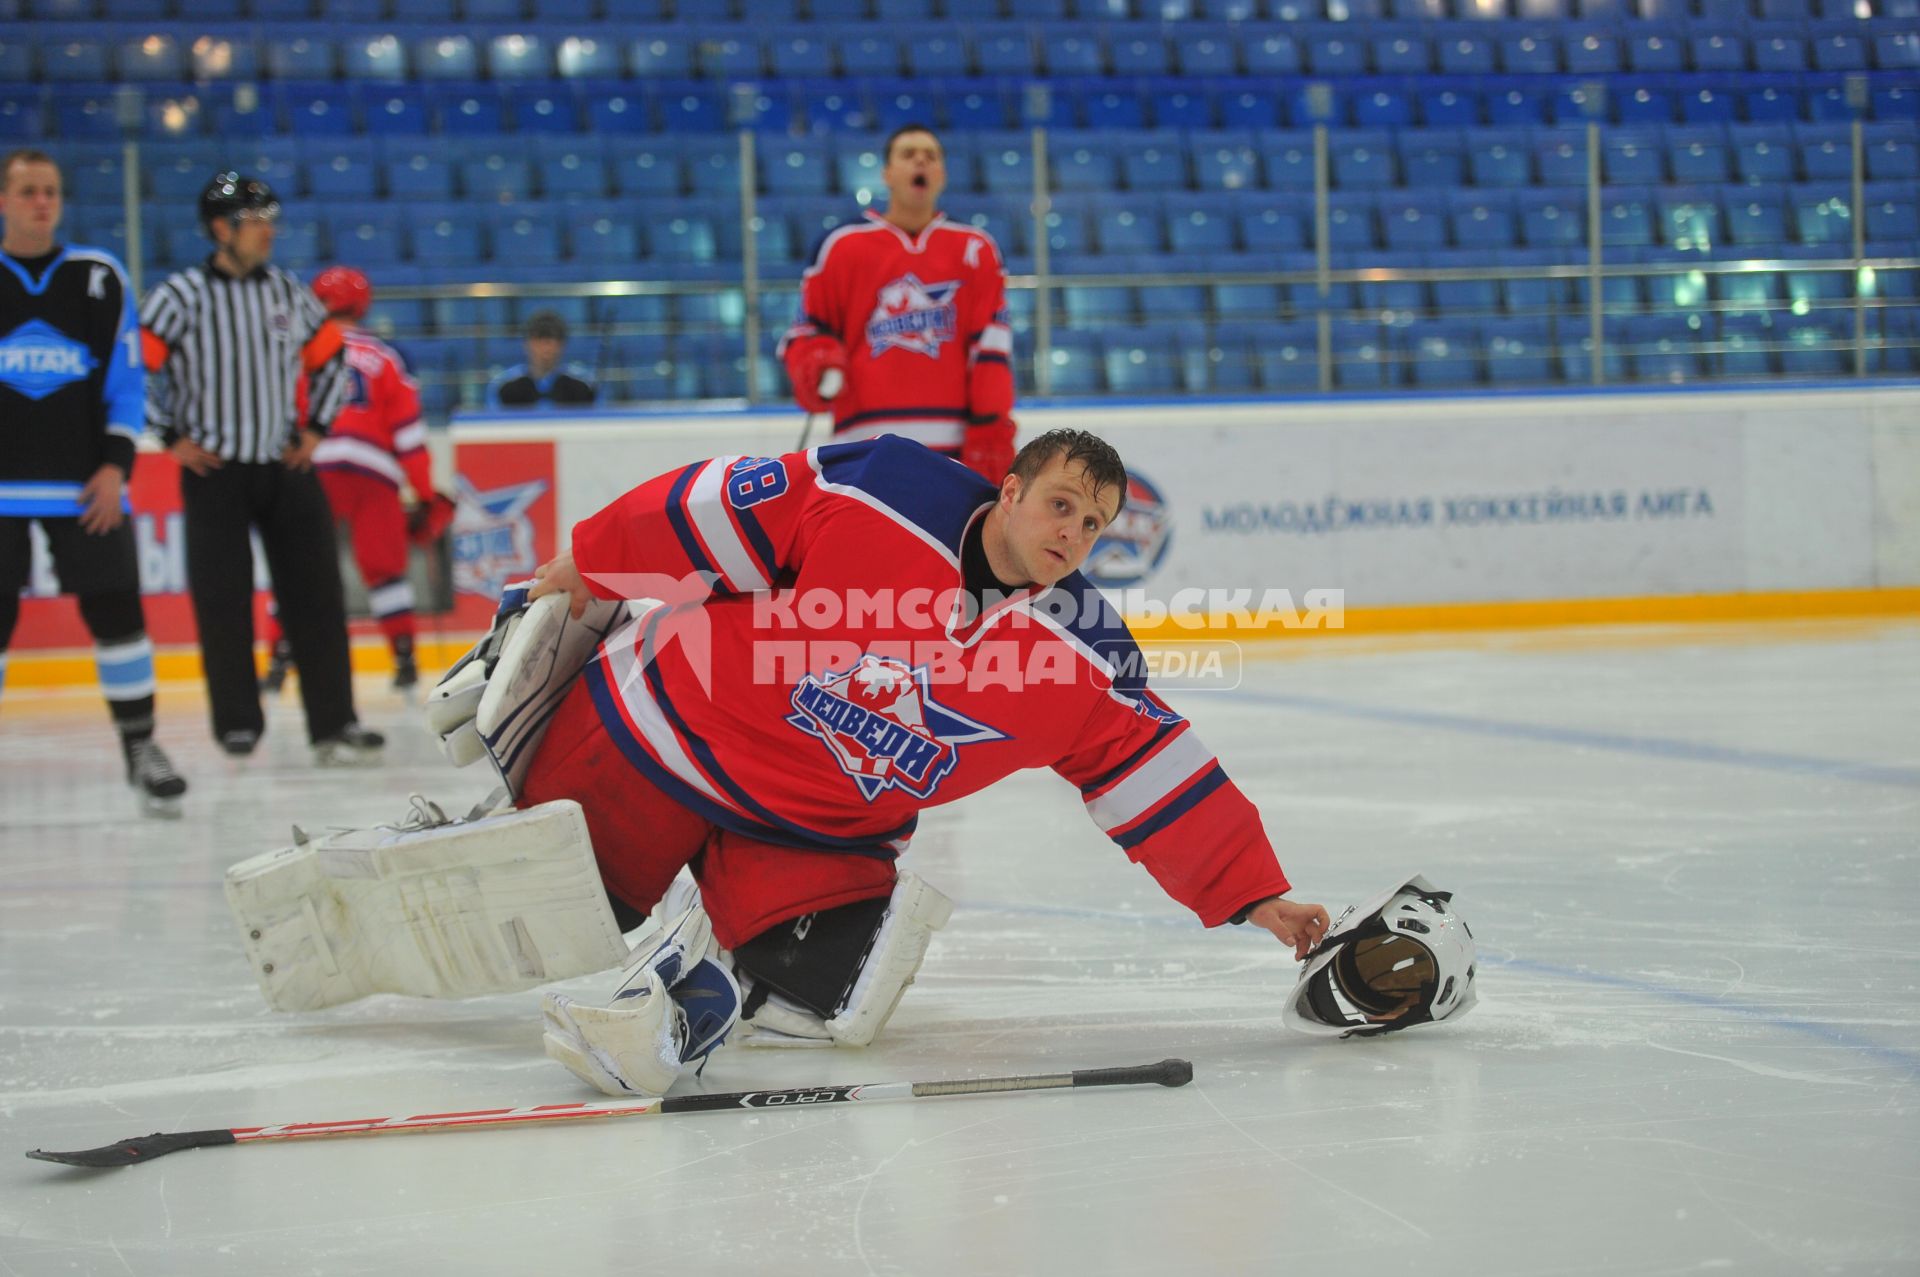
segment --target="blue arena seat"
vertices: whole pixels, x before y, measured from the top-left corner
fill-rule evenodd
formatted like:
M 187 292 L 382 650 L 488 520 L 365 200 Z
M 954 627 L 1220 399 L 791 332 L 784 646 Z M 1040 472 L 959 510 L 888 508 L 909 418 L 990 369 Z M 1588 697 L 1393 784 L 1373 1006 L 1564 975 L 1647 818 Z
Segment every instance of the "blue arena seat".
M 451 32 L 414 39 L 410 48 L 410 60 L 416 76 L 425 80 L 473 81 L 481 75 L 480 52 L 473 39 L 467 35 Z
M 1547 28 L 1528 27 L 1499 36 L 1498 43 L 1500 69 L 1507 74 L 1555 74 L 1562 69 L 1558 44 Z
M 614 192 L 626 196 L 670 198 L 679 196 L 685 189 L 682 148 L 675 139 L 663 138 L 633 138 L 615 137 L 608 145 L 609 166 Z
M 964 131 L 984 130 L 989 131 L 1004 129 L 1016 121 L 1016 113 L 1010 110 L 1006 95 L 997 85 L 967 82 L 949 84 L 946 97 L 947 121 L 951 128 Z
M 542 82 L 529 84 L 510 84 L 505 87 L 504 98 L 507 113 L 517 131 L 524 133 L 572 134 L 578 131 L 579 123 L 578 103 L 571 87 L 564 83 Z
M 431 118 L 426 87 L 416 84 L 363 84 L 360 93 L 365 129 L 370 135 L 419 135 L 429 131 Z
M 1769 86 L 1747 88 L 1741 92 L 1742 111 L 1746 120 L 1753 123 L 1778 123 L 1795 121 L 1801 118 L 1802 109 L 1798 94 L 1793 89 Z
M 1779 190 L 1766 186 L 1755 186 L 1746 188 L 1727 188 L 1721 196 L 1723 219 L 1731 245 L 1749 247 L 1773 247 L 1787 243 L 1788 235 L 1784 206 Z
M 1524 135 L 1505 130 L 1485 130 L 1467 133 L 1465 145 L 1470 180 L 1477 187 L 1521 188 L 1529 185 L 1531 177 L 1529 156 Z
M 1044 30 L 1040 40 L 1045 70 L 1049 76 L 1099 76 L 1106 73 L 1105 54 L 1096 27 Z
M 1795 126 L 1794 133 L 1798 151 L 1800 176 L 1807 181 L 1826 180 L 1844 182 L 1851 181 L 1853 157 L 1850 125 L 1804 123 Z
M 1434 206 L 1432 198 L 1408 197 L 1393 197 L 1383 200 L 1378 209 L 1381 231 L 1387 248 L 1398 252 L 1421 251 L 1448 247 L 1449 237 L 1444 211 Z
M 844 194 L 856 198 L 862 204 L 882 205 L 885 201 L 885 189 L 881 176 L 884 165 L 880 147 L 884 139 L 876 137 L 863 138 L 843 138 L 839 140 L 834 161 L 834 169 L 839 190 Z
M 1329 76 L 1360 76 L 1368 73 L 1369 50 L 1365 41 L 1350 32 L 1331 27 L 1309 28 L 1303 42 L 1307 69 L 1312 75 Z
M 969 74 L 970 62 L 966 46 L 959 30 L 955 28 L 919 33 L 906 38 L 904 45 L 907 74 L 917 77 L 963 77 Z
M 1708 86 L 1695 89 L 1691 88 L 1681 94 L 1679 100 L 1682 120 L 1690 124 L 1721 124 L 1734 122 L 1738 115 L 1738 95 L 1728 91 L 1717 91 Z
M 1433 69 L 1433 52 L 1419 27 L 1396 27 L 1391 30 L 1378 30 L 1370 35 L 1370 57 L 1374 73 L 1380 75 L 1424 75 Z
M 1179 73 L 1186 76 L 1216 79 L 1230 77 L 1239 73 L 1238 39 L 1228 30 L 1175 28 L 1172 33 L 1174 59 Z
M 1083 133 L 1059 136 L 1057 147 L 1051 150 L 1050 159 L 1055 189 L 1063 191 L 1108 191 L 1117 187 L 1121 144 L 1110 138 Z
M 760 166 L 762 187 L 769 195 L 826 195 L 832 188 L 832 144 L 824 139 L 775 138 L 764 141 L 756 149 L 756 157 Z
M 1103 390 L 1102 361 L 1095 334 L 1055 328 L 1046 358 L 1049 371 L 1051 394 L 1064 396 L 1098 394 Z
M 979 73 L 985 76 L 1030 77 L 1037 73 L 1034 50 L 1025 27 L 981 27 L 974 33 L 974 55 Z
M 693 38 L 680 30 L 657 29 L 645 32 L 629 40 L 626 47 L 626 62 L 628 70 L 633 76 L 644 79 L 684 79 L 695 74 Z
M 1920 143 L 1920 135 L 1910 126 L 1887 124 L 1871 124 L 1866 127 L 1863 140 L 1866 177 L 1869 182 L 1913 181 L 1920 178 L 1920 154 L 1916 151 Z
M 471 265 L 488 259 L 484 220 L 480 214 L 447 207 L 416 206 L 407 210 L 413 260 L 426 265 L 443 266 Z
M 1678 74 L 1689 70 L 1689 53 L 1680 27 L 1652 24 L 1636 24 L 1627 31 L 1625 46 L 1626 62 L 1630 71 L 1638 75 Z
M 1170 197 L 1166 209 L 1166 226 L 1169 245 L 1173 252 L 1184 257 L 1234 253 L 1237 249 L 1235 224 L 1230 212 L 1231 200 L 1207 195 Z
M 1788 188 L 1788 202 L 1793 211 L 1795 242 L 1808 245 L 1848 245 L 1852 238 L 1851 211 L 1847 188 L 1837 183 L 1823 182 L 1794 185 Z
M 662 132 L 670 134 L 722 132 L 726 127 L 726 111 L 722 90 L 701 84 L 668 82 L 660 85 L 657 92 L 657 108 Z
M 1727 243 L 1723 212 L 1715 192 L 1706 188 L 1669 187 L 1658 191 L 1656 199 L 1662 241 L 1673 249 L 1703 254 L 1725 247 Z
M 1243 201 L 1236 217 L 1240 241 L 1245 252 L 1261 255 L 1305 249 L 1310 244 L 1312 220 L 1311 203 L 1301 207 L 1287 207 L 1276 203 Z
M 306 148 L 303 165 L 306 192 L 315 198 L 329 200 L 373 200 L 380 191 L 379 174 L 372 138 L 339 139 L 326 145 Z
M 1668 128 L 1665 137 L 1667 163 L 1675 182 L 1693 184 L 1717 184 L 1731 181 L 1731 161 L 1724 130 L 1713 126 L 1684 125 Z
M 1399 128 L 1413 124 L 1417 115 L 1415 95 L 1398 87 L 1382 86 L 1354 95 L 1352 101 L 1352 118 L 1355 125 L 1361 128 Z
M 1219 98 L 1219 118 L 1223 128 L 1271 129 L 1279 126 L 1285 121 L 1279 93 L 1270 87 L 1248 84 L 1243 82 L 1224 87 Z
M 1539 185 L 1549 187 L 1585 186 L 1588 180 L 1587 132 L 1584 128 L 1554 128 L 1540 131 L 1533 136 L 1531 160 Z
M 1444 211 L 1452 242 L 1460 247 L 1493 254 L 1503 261 L 1511 250 L 1521 243 L 1516 227 L 1516 196 L 1504 191 L 1461 190 L 1453 193 L 1445 200 Z M 1529 194 L 1522 194 L 1519 199 L 1526 200 Z
M 1210 95 L 1179 80 L 1151 87 L 1146 94 L 1153 126 L 1164 129 L 1211 130 L 1215 125 L 1216 112 Z
M 1611 185 L 1639 185 L 1658 184 L 1665 179 L 1663 149 L 1659 135 L 1643 130 L 1622 128 L 1610 131 L 1602 150 L 1602 165 L 1604 181 Z
M 1170 327 L 1163 325 L 1148 325 L 1140 327 L 1107 329 L 1102 338 L 1101 352 L 1109 393 L 1123 395 L 1151 395 L 1172 393 L 1182 388 L 1183 379 L 1178 355 L 1179 347 Z
M 714 219 L 700 213 L 674 211 L 645 214 L 642 219 L 651 260 L 679 263 L 707 263 L 720 260 L 720 237 Z
M 507 144 L 509 139 L 489 138 L 489 144 L 467 153 L 457 163 L 460 186 L 465 198 L 491 204 L 527 200 L 534 196 L 533 166 L 523 147 Z
M 1113 87 L 1112 80 L 1094 84 L 1077 93 L 1069 92 L 1065 86 L 1056 85 L 1054 97 L 1056 108 L 1069 112 L 1055 121 L 1065 127 L 1071 127 L 1070 121 L 1076 117 L 1071 108 L 1076 98 L 1079 104 L 1078 117 L 1089 130 L 1139 130 L 1145 128 L 1147 117 L 1146 106 L 1142 95 L 1133 86 Z
M 1164 251 L 1166 242 L 1165 227 L 1159 210 L 1148 207 L 1109 207 L 1094 212 L 1096 239 L 1102 254 L 1154 255 Z
M 837 39 L 839 60 L 844 74 L 854 77 L 885 77 L 901 75 L 904 67 L 900 46 L 891 36 L 880 31 L 847 31 Z
M 427 108 L 440 133 L 471 137 L 486 137 L 502 133 L 507 125 L 504 103 L 496 86 L 479 82 L 447 82 L 427 85 Z
M 282 36 L 268 36 L 264 43 L 267 71 L 275 79 L 288 80 L 324 81 L 332 78 L 337 72 L 339 61 L 339 49 L 333 41 L 316 35 L 302 33 Z
M 553 52 L 542 37 L 530 34 L 515 33 L 494 36 L 487 43 L 487 68 L 494 81 L 544 79 L 554 74 Z
M 579 34 L 558 38 L 555 48 L 556 71 L 561 77 L 569 79 L 596 79 L 617 78 L 625 71 L 624 58 L 619 44 L 612 36 Z
M 1689 34 L 1687 40 L 1687 57 L 1696 72 L 1743 72 L 1748 68 L 1749 54 L 1746 38 L 1738 26 L 1695 27 Z
M 1868 43 L 1862 36 L 1859 22 L 1841 23 L 1815 23 L 1810 26 L 1808 34 L 1809 49 L 1815 69 L 1824 72 L 1864 71 L 1870 68 Z
M 540 266 L 558 263 L 565 257 L 559 225 L 542 210 L 518 208 L 497 210 L 490 215 L 488 233 L 495 259 L 517 265 Z
M 113 60 L 120 80 L 137 82 L 176 81 L 184 78 L 186 62 L 180 45 L 174 37 L 158 31 L 120 40 L 115 45 Z M 4 50 L 6 42 L 0 42 L 0 50 Z M 4 54 L 0 52 L 0 61 L 4 61 Z
M 1481 113 L 1486 123 L 1495 127 L 1529 126 L 1544 124 L 1547 120 L 1551 95 L 1544 89 L 1530 88 L 1512 88 L 1483 94 Z
M 1779 125 L 1747 125 L 1733 127 L 1730 131 L 1735 172 L 1742 184 L 1771 185 L 1793 181 L 1796 175 L 1796 159 L 1790 131 Z
M 1256 77 L 1297 76 L 1303 71 L 1303 62 L 1300 47 L 1293 35 L 1282 29 L 1269 28 L 1242 36 L 1241 55 L 1246 74 Z
M 1121 152 L 1121 175 L 1129 190 L 1167 192 L 1187 189 L 1189 185 L 1185 149 L 1177 135 L 1168 134 L 1159 136 L 1148 135 Z
M 1521 192 L 1517 197 L 1516 209 L 1519 217 L 1521 237 L 1526 246 L 1537 249 L 1578 248 L 1587 243 L 1587 217 L 1585 200 L 1579 192 L 1541 190 Z
M 606 154 L 598 139 L 584 138 L 540 144 L 531 152 L 536 166 L 539 187 L 548 199 L 600 199 L 609 193 Z
M 1420 120 L 1429 128 L 1471 127 L 1482 123 L 1480 94 L 1469 91 L 1457 91 L 1452 88 L 1421 88 L 1416 93 Z
M 326 215 L 323 219 L 326 229 L 326 237 L 337 260 L 363 267 L 395 264 L 409 255 L 403 219 L 398 210 L 383 208 L 361 208 Z
M 1450 190 L 1461 186 L 1465 180 L 1464 139 L 1458 131 L 1445 127 L 1401 131 L 1395 138 L 1398 166 L 1405 185 L 1410 188 Z
M 361 131 L 354 107 L 354 94 L 348 86 L 336 84 L 287 84 L 278 86 L 275 94 L 279 115 L 290 133 L 305 136 L 328 136 L 351 135 Z
M 340 55 L 343 72 L 348 79 L 390 81 L 405 81 L 409 73 L 406 45 L 392 33 L 370 33 L 365 35 L 356 35 L 343 40 Z
M 1108 53 L 1112 75 L 1119 77 L 1166 75 L 1172 70 L 1168 45 L 1155 30 L 1140 31 L 1136 29 L 1122 32 L 1117 31 L 1109 42 Z

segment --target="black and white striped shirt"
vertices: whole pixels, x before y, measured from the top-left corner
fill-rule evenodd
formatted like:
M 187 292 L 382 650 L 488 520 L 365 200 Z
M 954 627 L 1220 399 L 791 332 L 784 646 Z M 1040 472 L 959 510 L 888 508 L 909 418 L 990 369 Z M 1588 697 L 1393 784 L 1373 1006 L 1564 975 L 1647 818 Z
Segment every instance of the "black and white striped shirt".
M 286 271 L 269 265 L 236 279 L 212 267 L 211 261 L 174 273 L 148 293 L 139 313 L 142 327 L 167 348 L 165 386 L 148 395 L 148 424 L 169 443 L 183 435 L 226 461 L 275 462 L 300 428 L 297 392 L 305 350 L 326 323 L 325 309 L 304 283 Z M 324 432 L 345 399 L 351 382 L 342 347 L 310 372 L 306 426 Z

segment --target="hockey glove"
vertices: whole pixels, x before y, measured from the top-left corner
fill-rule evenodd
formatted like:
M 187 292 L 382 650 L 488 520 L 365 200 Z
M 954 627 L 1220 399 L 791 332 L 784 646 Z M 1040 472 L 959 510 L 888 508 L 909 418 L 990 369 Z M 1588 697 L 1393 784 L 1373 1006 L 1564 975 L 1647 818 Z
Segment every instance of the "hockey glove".
M 969 425 L 964 432 L 960 460 L 969 468 L 997 486 L 1010 470 L 1016 454 L 1015 439 L 1016 428 L 1011 416 L 1004 416 Z
M 457 508 L 455 500 L 446 494 L 435 492 L 409 510 L 408 520 L 409 538 L 415 545 L 428 545 L 436 541 L 452 522 Z
M 831 371 L 838 372 L 843 381 L 847 367 L 846 349 L 835 339 L 822 334 L 799 339 L 789 344 L 785 359 L 797 403 L 808 413 L 829 411 L 829 402 L 836 395 L 822 392 L 832 387 L 822 387 L 822 379 Z

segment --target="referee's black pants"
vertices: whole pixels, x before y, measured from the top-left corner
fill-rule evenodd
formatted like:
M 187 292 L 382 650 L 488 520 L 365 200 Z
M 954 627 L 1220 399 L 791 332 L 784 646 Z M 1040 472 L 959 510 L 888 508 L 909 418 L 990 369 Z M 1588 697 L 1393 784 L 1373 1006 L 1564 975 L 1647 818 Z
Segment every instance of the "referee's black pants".
M 333 737 L 355 719 L 343 592 L 332 515 L 316 475 L 279 464 L 228 461 L 204 476 L 181 470 L 189 586 L 198 630 L 215 738 L 237 729 L 259 733 L 265 729 L 254 661 L 254 564 L 249 528 L 258 530 L 270 569 L 281 622 L 295 662 L 311 741 Z

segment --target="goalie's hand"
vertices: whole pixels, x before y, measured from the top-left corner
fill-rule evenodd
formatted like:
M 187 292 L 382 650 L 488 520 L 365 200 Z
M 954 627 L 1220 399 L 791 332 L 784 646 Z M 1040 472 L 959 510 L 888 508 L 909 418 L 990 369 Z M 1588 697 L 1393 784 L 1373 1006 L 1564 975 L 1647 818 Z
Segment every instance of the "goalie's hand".
M 1275 897 L 1256 906 L 1248 915 L 1248 920 L 1268 930 L 1283 943 L 1293 946 L 1296 960 L 1304 960 L 1325 936 L 1330 924 L 1328 911 L 1322 905 L 1290 901 L 1282 897 Z
M 534 575 L 534 584 L 528 595 L 530 603 L 555 592 L 569 595 L 569 613 L 575 620 L 582 618 L 585 610 L 594 597 L 579 573 L 570 552 L 562 552 L 553 559 L 537 568 Z

